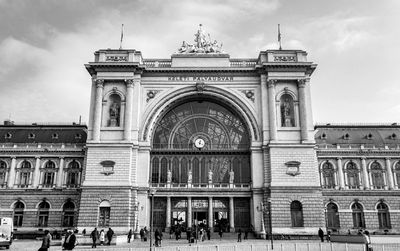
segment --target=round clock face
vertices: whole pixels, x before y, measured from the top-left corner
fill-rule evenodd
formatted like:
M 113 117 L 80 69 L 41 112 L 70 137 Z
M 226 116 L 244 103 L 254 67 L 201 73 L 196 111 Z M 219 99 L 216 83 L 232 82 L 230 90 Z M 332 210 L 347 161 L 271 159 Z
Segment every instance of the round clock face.
M 205 145 L 205 141 L 203 139 L 199 138 L 197 138 L 194 143 L 195 145 L 195 147 L 200 149 L 204 147 Z

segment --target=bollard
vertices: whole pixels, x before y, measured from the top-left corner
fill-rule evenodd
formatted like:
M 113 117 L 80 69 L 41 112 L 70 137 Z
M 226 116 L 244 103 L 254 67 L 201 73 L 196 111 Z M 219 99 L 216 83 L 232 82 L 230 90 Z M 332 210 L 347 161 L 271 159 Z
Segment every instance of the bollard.
M 310 243 L 307 243 L 307 251 L 310 251 Z
M 345 243 L 345 251 L 348 251 L 348 245 L 349 244 Z

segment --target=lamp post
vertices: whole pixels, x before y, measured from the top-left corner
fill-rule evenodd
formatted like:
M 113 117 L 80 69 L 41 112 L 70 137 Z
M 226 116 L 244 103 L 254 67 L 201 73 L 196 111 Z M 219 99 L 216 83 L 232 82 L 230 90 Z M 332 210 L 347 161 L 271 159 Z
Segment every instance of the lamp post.
M 151 188 L 149 192 L 151 196 L 152 199 L 151 204 L 151 214 L 150 231 L 150 251 L 152 250 L 153 242 L 152 238 L 153 224 L 153 220 L 154 204 L 154 196 L 156 192 L 156 189 L 152 188 Z
M 270 239 L 271 241 L 271 249 L 273 249 L 273 239 L 272 226 L 272 222 L 271 207 L 271 198 L 268 198 L 267 200 L 268 204 L 268 208 L 269 224 Z
M 134 225 L 135 223 L 134 230 L 134 237 L 136 240 L 139 236 L 140 235 L 138 227 L 139 213 L 139 205 L 140 205 L 139 201 L 135 202 L 134 204 L 135 220 Z
M 261 211 L 261 230 L 260 235 L 261 239 L 266 239 L 266 234 L 264 220 L 264 215 L 265 211 L 264 206 L 262 202 L 261 201 L 259 206 L 257 206 L 257 209 L 260 213 Z

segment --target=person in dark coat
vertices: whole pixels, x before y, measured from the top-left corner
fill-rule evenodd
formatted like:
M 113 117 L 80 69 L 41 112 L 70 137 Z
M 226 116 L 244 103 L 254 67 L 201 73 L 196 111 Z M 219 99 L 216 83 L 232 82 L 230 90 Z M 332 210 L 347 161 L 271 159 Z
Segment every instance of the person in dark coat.
M 142 241 L 144 241 L 144 230 L 145 229 L 141 228 L 139 233 L 140 233 L 141 242 Z
M 244 239 L 247 240 L 248 238 L 248 233 L 249 231 L 246 227 L 244 234 Z
M 318 231 L 318 235 L 320 238 L 322 243 L 323 241 L 324 243 L 324 232 L 320 227 Z
M 143 237 L 145 242 L 147 242 L 147 240 L 149 232 L 145 226 L 144 228 L 144 237 Z
M 95 229 L 91 232 L 90 236 L 92 240 L 92 248 L 96 248 L 97 246 L 97 242 L 99 238 L 99 233 L 97 229 L 98 228 L 93 228 Z
M 110 227 L 106 234 L 108 241 L 107 245 L 111 245 L 112 238 L 114 234 L 114 232 Z
M 191 243 L 191 229 L 189 228 L 187 228 L 187 238 L 189 243 Z
M 161 233 L 157 228 L 154 235 L 155 237 L 155 245 L 156 247 L 160 247 L 161 245 L 162 235 Z
M 76 237 L 73 231 L 71 230 L 69 230 L 64 243 L 63 246 L 65 250 L 73 250 L 75 246 L 76 241 Z
M 211 231 L 209 227 L 208 227 L 206 231 L 208 241 L 209 239 L 210 241 L 211 235 Z
M 240 228 L 238 231 L 238 242 L 242 242 L 242 231 Z
M 132 236 L 132 230 L 130 229 L 127 236 L 128 243 L 130 243 Z
M 223 232 L 221 227 L 220 226 L 219 231 L 220 240 L 222 240 Z
M 51 237 L 51 236 L 48 230 L 45 230 L 44 235 L 42 242 L 42 244 L 39 250 L 40 251 L 48 251 L 49 247 L 50 247 Z

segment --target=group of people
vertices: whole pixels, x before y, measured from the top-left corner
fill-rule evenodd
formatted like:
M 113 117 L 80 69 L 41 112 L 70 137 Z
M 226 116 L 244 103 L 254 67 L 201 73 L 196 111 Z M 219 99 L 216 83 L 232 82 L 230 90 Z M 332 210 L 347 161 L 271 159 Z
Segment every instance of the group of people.
M 110 228 L 108 230 L 106 234 L 103 229 L 99 232 L 96 227 L 95 229 L 91 232 L 90 236 L 92 240 L 92 248 L 96 248 L 98 243 L 101 245 L 111 245 L 111 242 L 114 235 L 114 231 Z M 106 239 L 107 237 L 107 241 L 106 243 Z

